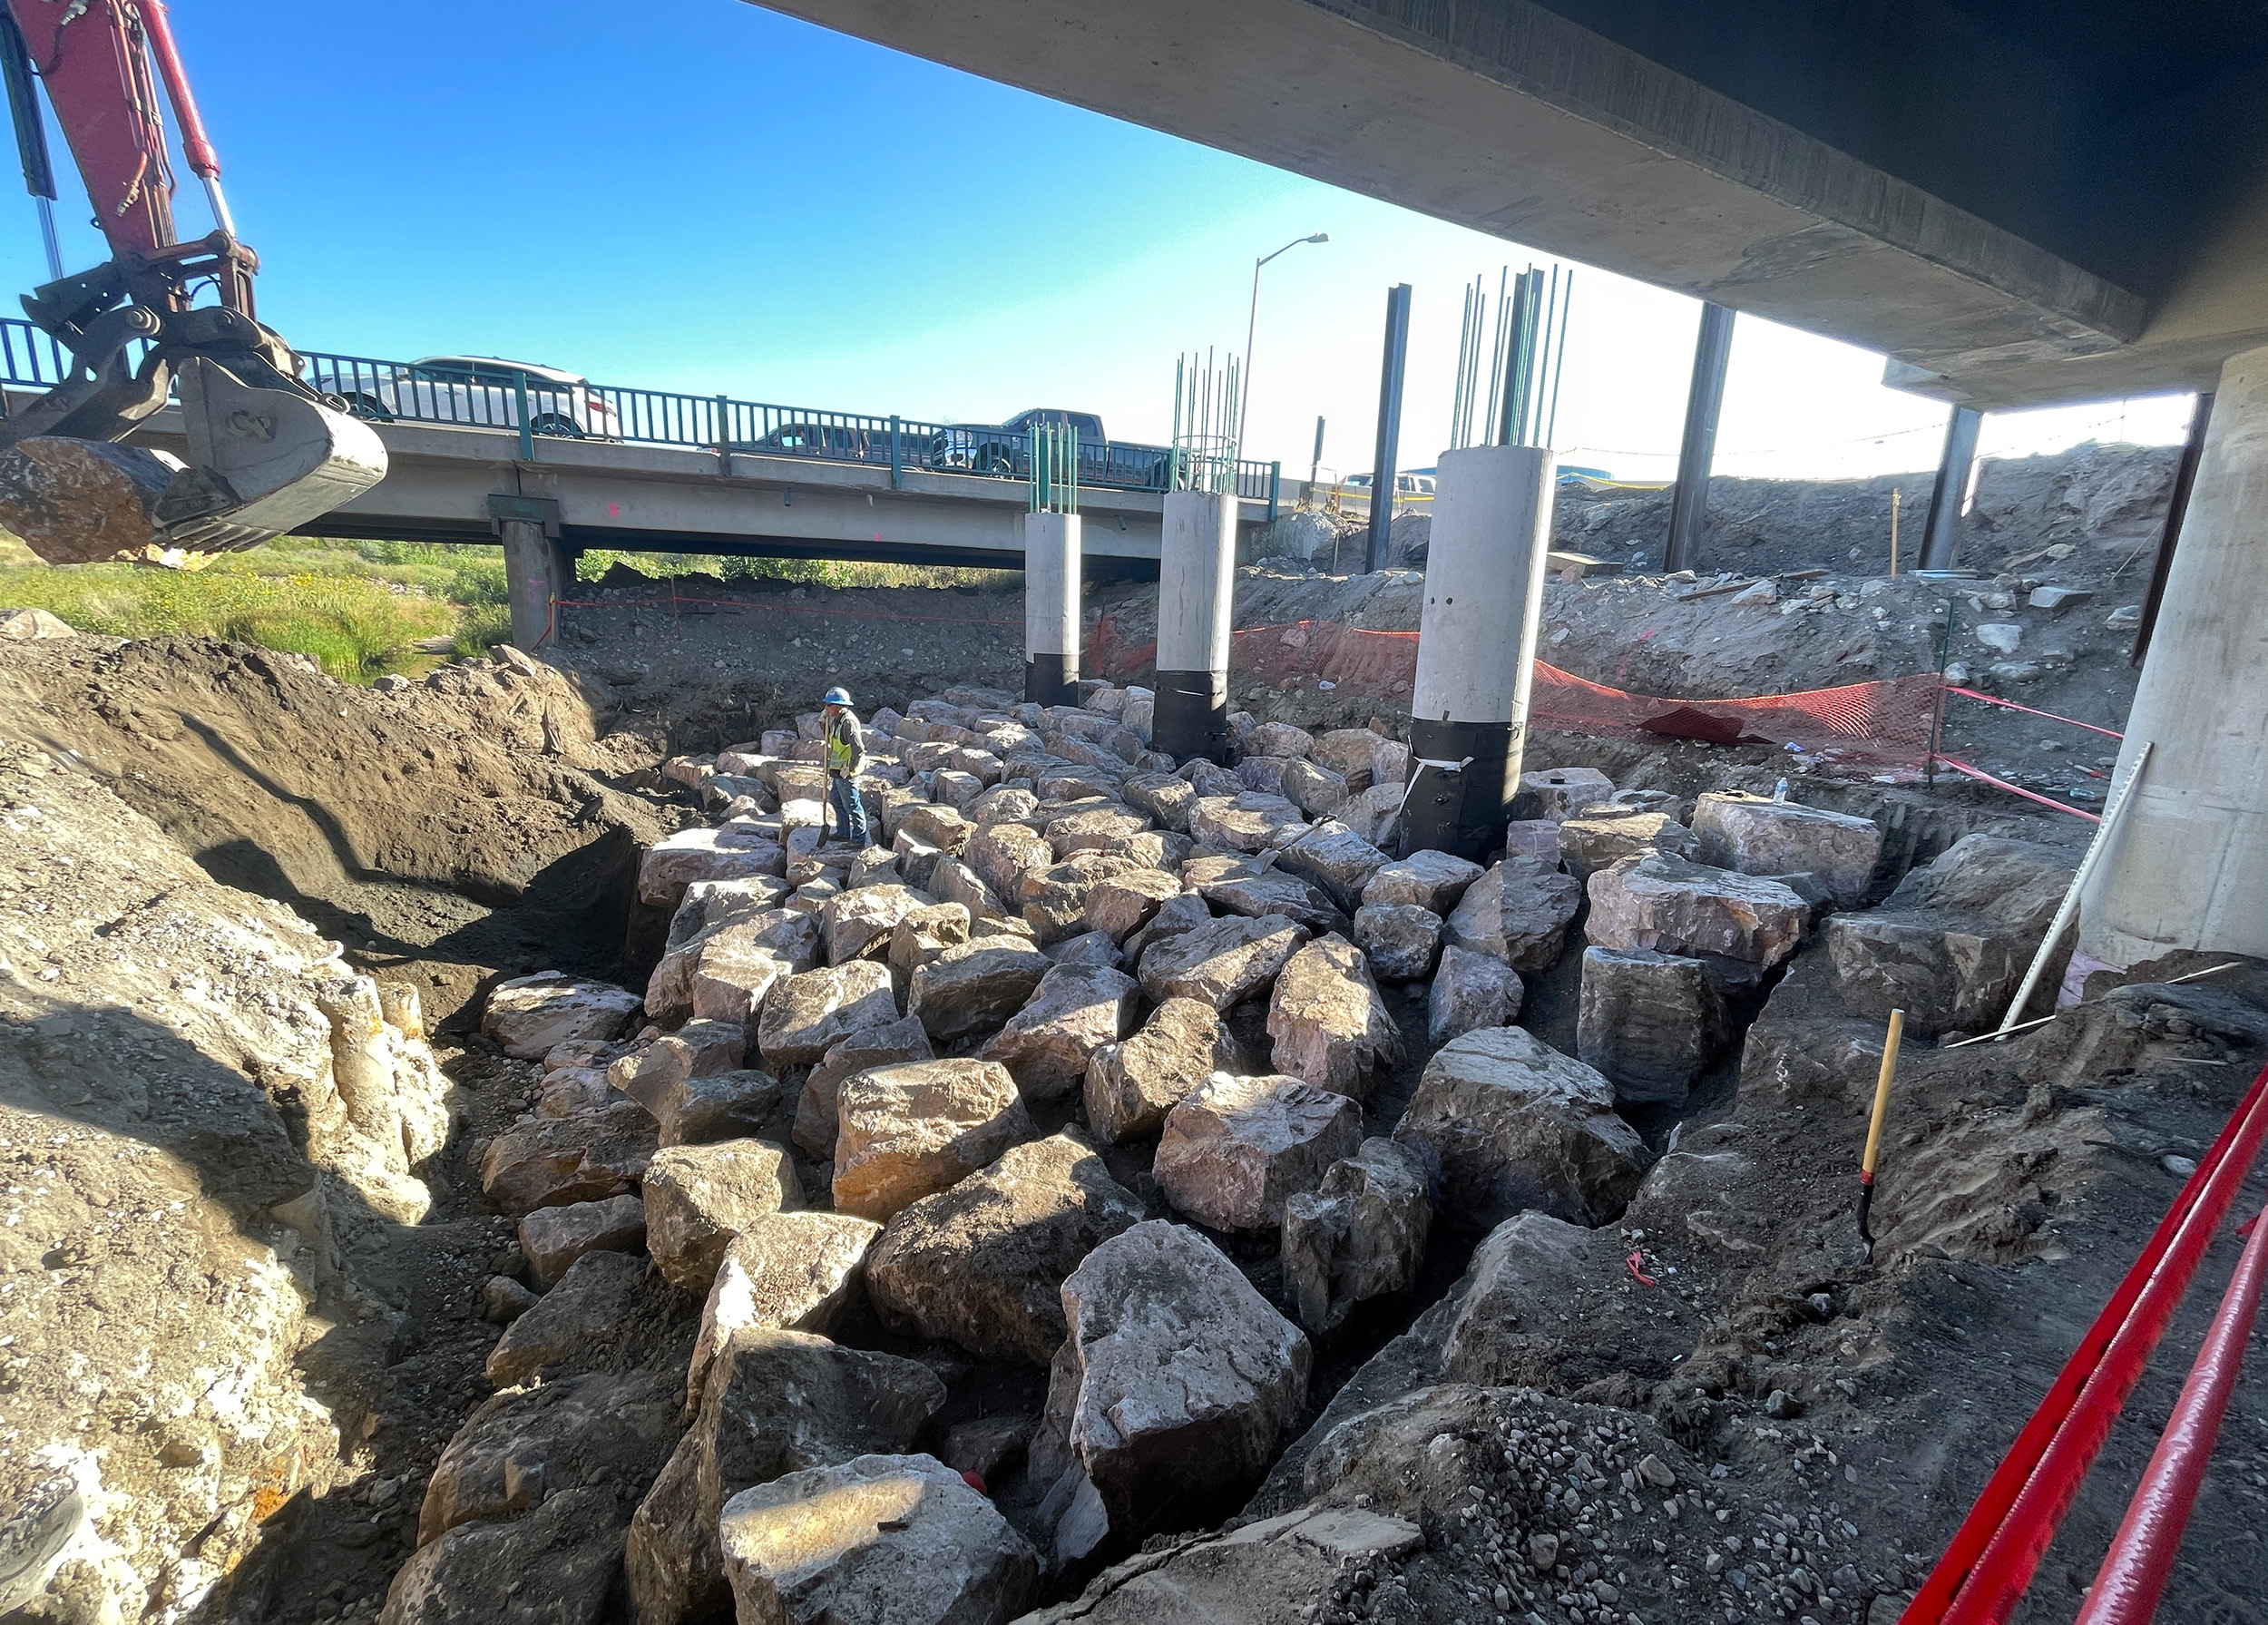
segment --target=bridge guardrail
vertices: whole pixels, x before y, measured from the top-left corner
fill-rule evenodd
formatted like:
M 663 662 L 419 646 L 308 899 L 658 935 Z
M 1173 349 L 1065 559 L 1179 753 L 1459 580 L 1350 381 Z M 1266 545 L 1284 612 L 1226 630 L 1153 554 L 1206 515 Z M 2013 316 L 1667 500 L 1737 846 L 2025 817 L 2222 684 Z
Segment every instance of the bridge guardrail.
M 1030 436 L 1005 429 L 787 406 L 632 387 L 552 384 L 515 371 L 487 377 L 371 357 L 313 351 L 299 353 L 308 383 L 372 419 L 521 431 L 523 457 L 532 457 L 537 438 L 590 438 L 889 466 L 894 481 L 908 468 L 1023 481 L 1030 477 Z M 1085 486 L 1163 492 L 1169 485 L 1170 452 L 1165 447 L 1113 442 L 1081 445 L 1079 478 Z M 67 376 L 72 362 L 61 345 L 28 320 L 0 318 L 0 383 L 49 388 Z M 1246 460 L 1237 465 L 1237 494 L 1275 506 L 1280 491 L 1279 465 Z

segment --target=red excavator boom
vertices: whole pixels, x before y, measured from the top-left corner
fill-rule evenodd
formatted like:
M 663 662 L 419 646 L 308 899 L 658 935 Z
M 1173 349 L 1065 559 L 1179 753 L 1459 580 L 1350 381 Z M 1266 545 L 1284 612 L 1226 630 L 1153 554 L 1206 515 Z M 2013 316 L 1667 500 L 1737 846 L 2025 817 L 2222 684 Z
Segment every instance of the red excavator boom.
M 161 0 L 4 0 L 14 29 L 0 29 L 11 92 L 37 77 L 64 132 L 112 256 L 102 267 L 46 284 L 23 301 L 28 316 L 72 353 L 70 377 L 0 423 L 0 518 L 53 563 L 128 557 L 176 561 L 258 543 L 367 491 L 385 474 L 385 451 L 371 430 L 300 380 L 297 355 L 256 317 L 251 285 L 259 260 L 235 235 L 214 150 L 204 130 Z M 171 105 L 190 169 L 202 181 L 218 229 L 189 243 L 178 241 L 161 83 Z M 172 395 L 180 402 L 191 456 L 186 465 L 161 454 L 117 445 Z M 36 129 L 37 109 L 17 108 L 17 130 Z M 197 289 L 209 283 L 217 302 L 196 305 Z

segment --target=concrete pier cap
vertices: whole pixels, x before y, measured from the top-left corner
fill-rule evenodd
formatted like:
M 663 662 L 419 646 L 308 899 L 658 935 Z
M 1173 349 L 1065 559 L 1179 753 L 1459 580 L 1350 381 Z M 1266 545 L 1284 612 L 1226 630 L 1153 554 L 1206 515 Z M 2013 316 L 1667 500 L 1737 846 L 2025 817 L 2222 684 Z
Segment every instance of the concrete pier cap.
M 2123 968 L 2182 949 L 2210 950 L 2268 956 L 2268 569 L 2263 569 L 2263 524 L 2268 523 L 2268 347 L 2234 355 L 2224 363 L 2158 619 L 2129 716 L 2113 784 L 2123 783 L 2145 741 L 2153 746 L 2146 769 L 2082 896 L 2076 975 L 2103 966 Z
M 1439 458 L 1413 690 L 1411 742 L 1414 775 L 1403 805 L 1404 849 L 1435 848 L 1478 859 L 1499 845 L 1521 767 L 1555 488 L 1556 457 L 1549 448 L 1501 445 L 1443 452 Z

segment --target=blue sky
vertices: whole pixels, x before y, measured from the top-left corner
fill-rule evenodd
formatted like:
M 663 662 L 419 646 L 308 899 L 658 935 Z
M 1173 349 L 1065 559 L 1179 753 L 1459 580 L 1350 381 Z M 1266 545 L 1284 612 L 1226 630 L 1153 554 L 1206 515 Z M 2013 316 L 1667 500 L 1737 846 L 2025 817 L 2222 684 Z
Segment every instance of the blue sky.
M 243 235 L 262 253 L 261 315 L 299 348 L 396 359 L 440 351 L 497 354 L 573 368 L 601 381 L 919 417 L 989 420 L 1040 404 L 1098 410 L 1119 437 L 1164 437 L 1177 352 L 1243 348 L 1253 259 L 1316 230 L 1333 241 L 1293 250 L 1266 271 L 1246 452 L 1305 471 L 1316 415 L 1327 418 L 1325 467 L 1351 473 L 1369 465 L 1384 290 L 1398 280 L 1415 289 L 1403 466 L 1428 464 L 1445 440 L 1463 282 L 1540 256 L 1376 201 L 889 52 L 731 0 L 669 0 L 631 8 L 579 0 L 395 0 L 384 8 L 276 0 L 175 0 L 171 10 Z M 1723 474 L 1854 474 L 1933 466 L 1944 408 L 1880 387 L 1878 357 L 1745 318 L 1737 330 L 1716 465 Z M 1695 301 L 1581 269 L 1558 426 L 1565 455 L 1632 478 L 1666 475 L 1673 462 L 1698 308 Z M 2167 400 L 1992 420 L 1986 452 L 2042 449 L 2086 437 L 2178 438 L 2186 407 Z M 45 278 L 30 201 L 0 202 L 0 276 L 19 289 Z M 74 178 L 57 210 L 72 269 L 103 257 Z M 207 230 L 193 180 L 177 200 L 185 232 Z

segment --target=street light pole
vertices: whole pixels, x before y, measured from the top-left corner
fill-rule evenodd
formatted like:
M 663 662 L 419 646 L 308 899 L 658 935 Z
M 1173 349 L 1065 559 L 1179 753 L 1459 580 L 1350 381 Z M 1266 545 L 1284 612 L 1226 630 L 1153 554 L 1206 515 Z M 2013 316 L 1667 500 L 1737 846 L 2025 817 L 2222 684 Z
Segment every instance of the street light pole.
M 1240 379 L 1236 456 L 1241 460 L 1246 419 L 1250 396 L 1250 379 L 1261 270 L 1269 261 L 1294 248 L 1304 244 L 1323 243 L 1329 241 L 1327 233 L 1318 232 L 1295 240 L 1256 260 L 1247 330 L 1247 341 Z

